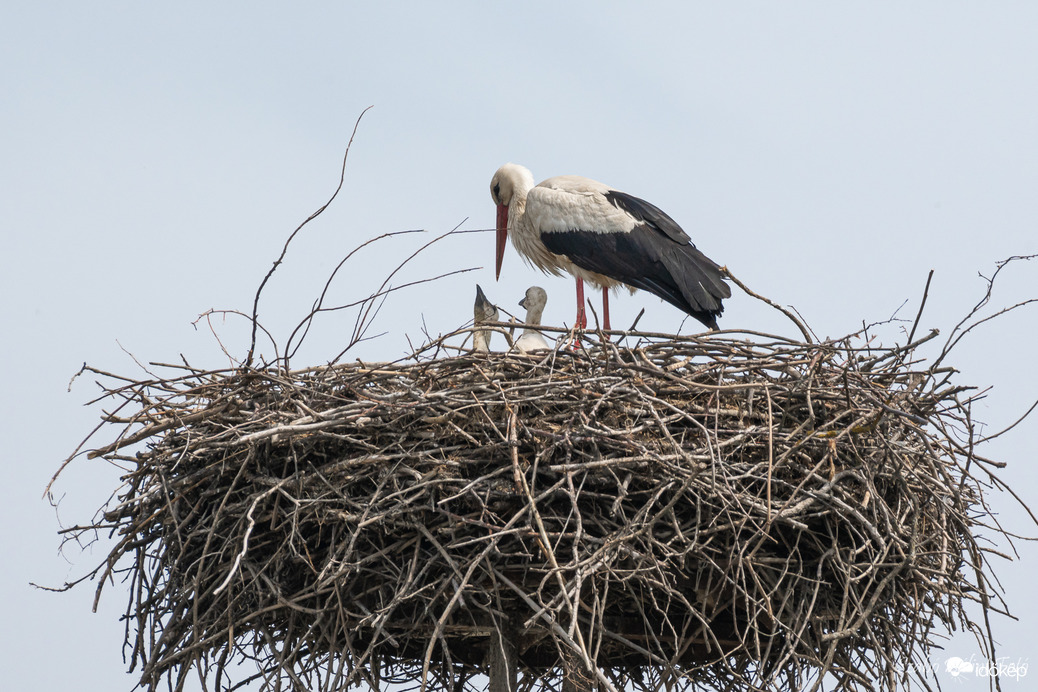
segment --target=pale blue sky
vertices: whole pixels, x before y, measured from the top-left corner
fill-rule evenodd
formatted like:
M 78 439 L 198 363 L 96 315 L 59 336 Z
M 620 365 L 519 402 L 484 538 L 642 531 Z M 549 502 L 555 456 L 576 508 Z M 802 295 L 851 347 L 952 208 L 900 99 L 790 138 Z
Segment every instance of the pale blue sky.
M 288 233 L 327 198 L 336 184 L 342 151 L 358 114 L 370 104 L 351 153 L 345 188 L 335 207 L 301 234 L 261 305 L 261 320 L 281 335 L 303 316 L 335 263 L 359 242 L 380 233 L 408 229 L 489 228 L 495 212 L 487 188 L 494 169 L 509 160 L 528 166 L 537 179 L 578 172 L 653 201 L 681 223 L 700 248 L 760 292 L 798 309 L 821 336 L 838 336 L 896 313 L 913 318 L 928 269 L 936 270 L 923 326 L 949 329 L 983 292 L 982 280 L 1004 256 L 1038 252 L 1038 6 L 1033 3 L 644 3 L 370 3 L 293 7 L 269 2 L 197 3 L 28 3 L 0 9 L 0 186 L 2 353 L 8 372 L 0 398 L 0 425 L 6 441 L 1 528 L 9 566 L 0 573 L 4 689 L 130 689 L 120 654 L 122 591 L 112 588 L 92 616 L 90 586 L 55 596 L 26 586 L 79 577 L 103 552 L 57 554 L 56 513 L 39 497 L 51 473 L 96 422 L 100 410 L 81 406 L 97 391 L 86 377 L 66 392 L 69 379 L 84 361 L 119 373 L 137 373 L 125 349 L 144 361 L 187 360 L 213 368 L 227 363 L 210 333 L 190 323 L 208 307 L 244 309 Z M 450 331 L 470 318 L 476 281 L 503 307 L 512 307 L 534 282 L 548 289 L 547 323 L 573 321 L 572 282 L 541 276 L 508 251 L 501 282 L 493 282 L 492 233 L 450 238 L 415 262 L 408 279 L 466 267 L 483 268 L 389 300 L 379 325 L 390 334 L 357 352 L 367 358 L 397 358 L 424 323 L 435 333 Z M 1038 332 L 1033 308 L 981 331 L 952 358 L 966 383 L 995 386 L 975 415 L 997 428 L 1013 420 L 1038 396 L 1038 376 L 1030 362 Z M 998 569 L 1019 622 L 994 619 L 1002 655 L 1038 662 L 1038 608 L 1031 598 L 1036 550 L 1021 545 L 1022 560 Z M 84 522 L 116 486 L 117 470 L 80 459 L 58 485 L 63 523 Z M 1033 420 L 986 451 L 1009 464 L 1003 476 L 1036 507 L 1034 443 L 1038 424 Z M 337 300 L 365 296 L 417 241 L 413 236 L 372 249 L 333 289 Z M 614 300 L 614 325 L 623 325 L 645 306 L 642 329 L 676 330 L 682 315 L 649 295 Z M 317 364 L 337 353 L 352 323 L 333 314 L 319 322 L 297 364 Z M 791 332 L 773 312 L 738 294 L 728 304 L 721 326 Z M 994 299 L 1004 305 L 1038 294 L 1038 265 L 1008 269 Z M 992 496 L 1001 520 L 1016 530 L 1035 533 L 1008 497 Z M 220 334 L 233 353 L 244 353 L 240 323 L 228 322 Z M 987 689 L 983 680 L 942 678 L 956 689 Z M 969 657 L 970 641 L 956 638 L 947 654 Z M 1003 690 L 1030 689 L 1026 680 L 1003 682 Z

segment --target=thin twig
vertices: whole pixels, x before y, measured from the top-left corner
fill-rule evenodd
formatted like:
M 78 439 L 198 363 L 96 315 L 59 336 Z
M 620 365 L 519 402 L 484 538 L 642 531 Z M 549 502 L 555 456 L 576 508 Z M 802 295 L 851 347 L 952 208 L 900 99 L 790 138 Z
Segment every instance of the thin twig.
M 366 112 L 374 106 L 368 106 L 358 116 L 343 156 L 339 182 L 329 199 L 306 219 L 293 231 L 285 242 L 281 252 L 258 286 L 253 302 L 252 315 L 252 330 L 249 350 L 244 361 L 244 367 L 252 366 L 256 342 L 256 333 L 258 325 L 258 305 L 261 294 L 267 282 L 283 261 L 287 253 L 288 247 L 300 230 L 325 211 L 336 198 L 344 185 L 346 168 L 349 152 L 361 120 Z

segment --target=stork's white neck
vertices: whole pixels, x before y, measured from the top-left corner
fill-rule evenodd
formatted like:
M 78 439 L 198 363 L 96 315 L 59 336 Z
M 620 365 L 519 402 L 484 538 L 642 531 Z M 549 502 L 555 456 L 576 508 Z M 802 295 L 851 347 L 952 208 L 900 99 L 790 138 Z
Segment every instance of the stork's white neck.
M 544 307 L 543 305 L 535 305 L 527 310 L 526 320 L 526 324 L 540 326 Z M 524 331 L 530 331 L 529 327 Z
M 490 342 L 491 332 L 489 329 L 478 329 L 474 331 L 473 342 L 473 347 L 476 352 L 484 353 L 488 353 L 490 350 L 489 346 Z
M 512 187 L 512 194 L 509 203 L 509 226 L 525 212 L 526 203 L 529 191 L 533 188 L 535 183 L 532 173 L 524 167 L 514 164 L 506 164 L 509 181 Z

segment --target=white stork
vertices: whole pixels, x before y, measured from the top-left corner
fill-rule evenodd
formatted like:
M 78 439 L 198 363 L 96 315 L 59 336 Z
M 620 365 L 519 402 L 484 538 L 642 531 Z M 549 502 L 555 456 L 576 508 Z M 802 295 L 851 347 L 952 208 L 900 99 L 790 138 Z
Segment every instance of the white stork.
M 560 276 L 564 271 L 576 277 L 578 306 L 576 326 L 586 328 L 583 289 L 584 280 L 603 290 L 603 328 L 609 329 L 608 291 L 624 285 L 633 290 L 644 289 L 677 307 L 712 329 L 717 329 L 716 319 L 723 311 L 722 299 L 732 296 L 718 265 L 698 250 L 676 222 L 653 204 L 585 177 L 567 175 L 550 178 L 535 186 L 532 174 L 524 166 L 508 163 L 498 169 L 491 182 L 491 194 L 497 206 L 496 276 L 500 274 L 506 240 L 509 235 L 517 252 L 529 263 L 548 274 Z
M 543 335 L 534 328 L 540 325 L 543 312 L 547 299 L 546 291 L 538 286 L 532 286 L 527 290 L 524 298 L 519 301 L 519 306 L 527 310 L 525 322 L 528 325 L 516 341 L 515 346 L 519 352 L 526 353 L 537 350 L 545 350 L 551 348 Z
M 477 328 L 473 334 L 473 347 L 476 352 L 486 353 L 490 350 L 489 346 L 492 333 L 490 329 L 478 327 L 486 322 L 498 321 L 499 315 L 498 308 L 487 299 L 480 286 L 476 284 L 477 292 L 474 304 L 474 324 Z

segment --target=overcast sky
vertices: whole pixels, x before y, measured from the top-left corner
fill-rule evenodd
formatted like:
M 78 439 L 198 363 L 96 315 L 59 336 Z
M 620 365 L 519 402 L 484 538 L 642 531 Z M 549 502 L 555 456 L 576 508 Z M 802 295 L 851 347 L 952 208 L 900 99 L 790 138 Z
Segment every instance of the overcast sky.
M 1038 250 L 1038 3 L 711 3 L 391 3 L 293 8 L 281 3 L 8 3 L 0 12 L 0 312 L 5 383 L 0 391 L 0 426 L 5 440 L 2 530 L 6 566 L 0 573 L 4 644 L 0 649 L 4 689 L 119 690 L 133 687 L 121 658 L 123 590 L 111 588 L 91 615 L 92 585 L 58 595 L 31 589 L 29 581 L 55 585 L 80 576 L 104 556 L 103 546 L 58 554 L 58 527 L 86 522 L 117 485 L 118 471 L 97 461 L 77 460 L 57 485 L 58 515 L 40 496 L 53 471 L 99 420 L 90 377 L 67 383 L 84 361 L 110 371 L 139 376 L 133 358 L 219 368 L 228 362 L 208 326 L 191 324 L 207 308 L 245 309 L 288 234 L 332 193 L 354 120 L 369 105 L 351 150 L 344 190 L 328 212 L 301 232 L 260 304 L 261 321 L 282 338 L 303 317 L 336 263 L 360 242 L 388 231 L 486 229 L 494 225 L 489 178 L 507 160 L 528 166 L 538 180 L 567 172 L 587 175 L 654 202 L 681 223 L 700 248 L 759 292 L 798 309 L 820 336 L 842 336 L 866 322 L 914 316 L 929 269 L 936 270 L 923 325 L 948 331 L 980 297 L 997 260 Z M 390 298 L 374 330 L 388 333 L 355 351 L 366 359 L 398 358 L 422 332 L 445 333 L 469 320 L 476 282 L 501 306 L 512 309 L 531 283 L 548 289 L 547 323 L 573 322 L 572 281 L 541 276 L 508 251 L 501 282 L 494 282 L 492 233 L 451 236 L 414 260 L 401 280 L 479 268 Z M 1038 396 L 1033 357 L 1038 312 L 1032 307 L 991 324 L 961 344 L 951 362 L 961 370 L 960 382 L 993 387 L 974 415 L 996 430 L 1018 417 Z M 1038 665 L 1038 604 L 1032 598 L 1036 549 L 1019 544 L 1021 560 L 997 566 L 1017 621 L 994 618 L 1001 656 Z M 348 266 L 332 289 L 333 302 L 365 297 L 424 238 L 407 236 L 372 246 Z M 1008 464 L 1003 477 L 1036 507 L 1034 419 L 985 450 Z M 350 315 L 335 313 L 321 318 L 295 364 L 319 364 L 339 353 L 352 326 Z M 613 326 L 628 324 L 644 306 L 643 329 L 676 331 L 683 315 L 650 295 L 615 299 Z M 787 321 L 735 291 L 720 325 L 792 334 Z M 999 307 L 1038 295 L 1038 262 L 1007 268 L 993 297 Z M 1008 529 L 1036 534 L 1012 499 L 995 493 L 990 500 Z M 241 355 L 248 348 L 240 319 L 213 322 L 230 354 Z M 933 663 L 978 653 L 968 638 L 956 637 Z M 943 676 L 952 689 L 988 689 L 977 675 Z M 1033 689 L 1038 667 L 1029 678 L 1002 681 L 1003 690 Z

